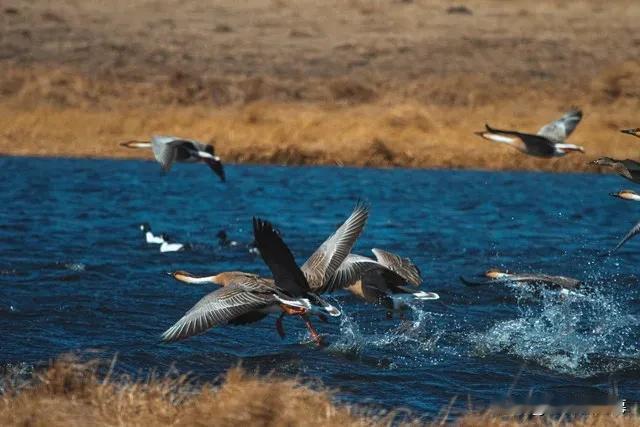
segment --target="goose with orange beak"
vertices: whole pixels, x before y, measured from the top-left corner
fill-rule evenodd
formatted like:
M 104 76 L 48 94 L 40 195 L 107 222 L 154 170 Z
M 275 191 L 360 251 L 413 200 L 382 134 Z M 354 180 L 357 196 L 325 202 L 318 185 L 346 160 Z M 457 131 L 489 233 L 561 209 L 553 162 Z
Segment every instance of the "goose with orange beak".
M 143 141 L 135 140 L 123 142 L 119 145 L 133 149 L 147 149 L 151 148 L 157 162 L 161 164 L 163 170 L 168 173 L 174 162 L 189 163 L 193 163 L 204 162 L 217 174 L 222 181 L 225 181 L 225 173 L 220 158 L 214 154 L 214 146 L 196 141 L 172 136 L 154 136 L 148 141 Z
M 640 195 L 639 195 L 635 192 L 631 190 L 622 190 L 618 192 L 610 193 L 611 196 L 619 198 L 624 200 L 635 201 L 640 201 Z
M 540 128 L 536 134 L 525 133 L 513 130 L 505 130 L 497 129 L 485 124 L 485 131 L 480 132 L 476 132 L 476 134 L 488 140 L 509 145 L 526 154 L 537 157 L 546 158 L 561 157 L 572 152 L 585 152 L 584 147 L 573 144 L 566 143 L 566 140 L 576 128 L 582 118 L 582 114 L 581 110 L 574 108 L 566 113 L 560 118 Z
M 635 183 L 640 183 L 640 163 L 630 159 L 620 160 L 607 157 L 602 157 L 590 162 L 589 164 L 613 169 L 617 174 Z
M 174 325 L 163 334 L 164 341 L 177 341 L 203 332 L 214 326 L 252 323 L 262 319 L 270 313 L 281 313 L 276 322 L 276 328 L 280 336 L 284 338 L 283 318 L 288 315 L 300 316 L 304 321 L 314 341 L 321 345 L 321 338 L 308 317 L 315 314 L 323 321 L 328 316 L 339 316 L 341 312 L 318 295 L 321 290 L 325 290 L 330 279 L 349 253 L 363 229 L 368 217 L 368 208 L 359 203 L 350 216 L 314 253 L 302 267 L 298 267 L 293 256 L 279 234 L 269 222 L 255 218 L 253 224 L 255 241 L 260 254 L 273 274 L 273 279 L 260 277 L 254 274 L 235 271 L 199 277 L 184 271 L 178 271 L 170 274 L 177 280 L 193 284 L 214 284 L 222 287 L 203 298 Z M 345 287 L 348 283 L 332 282 L 336 289 Z
M 511 273 L 495 268 L 491 268 L 481 275 L 484 280 L 476 280 L 470 279 L 460 276 L 461 282 L 468 286 L 476 286 L 511 283 L 537 285 L 553 289 L 570 290 L 575 289 L 581 286 L 582 282 L 574 278 L 563 276 L 557 276 L 545 274 L 531 273 Z
M 418 289 L 422 282 L 420 270 L 409 258 L 404 258 L 390 252 L 375 248 L 371 249 L 376 259 L 350 253 L 334 275 L 333 280 L 342 283 L 350 283 L 346 290 L 368 303 L 383 306 L 387 311 L 387 317 L 391 319 L 394 311 L 406 310 L 413 301 L 439 300 L 439 294 L 432 292 L 426 292 Z

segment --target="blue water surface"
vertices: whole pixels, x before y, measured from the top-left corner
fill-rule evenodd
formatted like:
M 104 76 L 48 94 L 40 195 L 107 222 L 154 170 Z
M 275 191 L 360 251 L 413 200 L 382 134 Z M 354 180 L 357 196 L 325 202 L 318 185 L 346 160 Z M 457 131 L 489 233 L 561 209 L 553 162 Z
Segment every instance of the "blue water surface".
M 615 390 L 621 399 L 640 400 L 640 295 L 639 288 L 640 241 L 630 241 L 615 257 L 601 257 L 640 217 L 640 205 L 611 198 L 608 193 L 632 185 L 613 175 L 362 169 L 323 167 L 227 166 L 228 183 L 222 183 L 203 165 L 178 165 L 166 176 L 150 161 L 74 160 L 0 157 L 0 364 L 35 364 L 73 350 L 108 357 L 118 354 L 117 371 L 140 376 L 174 367 L 181 372 L 191 372 L 198 380 L 210 381 L 241 361 L 247 369 L 322 380 L 344 401 L 386 408 L 404 407 L 427 417 L 437 415 L 453 400 L 453 414 L 471 405 L 477 409 L 504 399 L 540 395 L 555 399 L 605 395 Z M 422 269 L 425 290 L 439 292 L 441 301 L 417 304 L 401 318 L 387 319 L 382 309 L 359 303 L 354 297 L 340 291 L 330 298 L 343 309 L 343 317 L 316 325 L 330 344 L 321 350 L 310 344 L 304 324 L 296 318 L 285 319 L 286 337 L 282 341 L 276 333 L 273 316 L 251 326 L 221 327 L 179 343 L 159 344 L 159 335 L 214 286 L 180 284 L 165 273 L 179 269 L 205 274 L 235 269 L 269 275 L 265 264 L 245 248 L 251 240 L 251 216 L 258 215 L 275 222 L 300 263 L 346 218 L 359 198 L 369 202 L 372 214 L 354 252 L 367 255 L 374 246 L 411 258 Z M 518 272 L 542 272 L 572 276 L 587 282 L 579 294 L 567 295 L 512 286 L 468 288 L 458 281 L 460 275 L 473 276 L 494 265 Z M 190 251 L 162 254 L 155 245 L 146 245 L 137 226 L 148 221 L 156 232 L 166 232 L 176 241 L 193 245 Z M 220 248 L 214 235 L 222 228 L 240 245 Z

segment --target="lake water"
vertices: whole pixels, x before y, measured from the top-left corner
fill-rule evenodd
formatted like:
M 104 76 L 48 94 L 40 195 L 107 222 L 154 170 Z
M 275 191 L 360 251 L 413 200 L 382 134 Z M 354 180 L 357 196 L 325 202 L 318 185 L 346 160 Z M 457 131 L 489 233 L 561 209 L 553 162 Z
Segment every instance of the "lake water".
M 177 165 L 166 177 L 152 161 L 71 160 L 0 157 L 0 300 L 0 364 L 36 364 L 68 351 L 94 352 L 104 358 L 118 354 L 117 371 L 143 376 L 153 369 L 162 372 L 172 367 L 209 381 L 240 361 L 248 368 L 318 379 L 338 391 L 341 400 L 383 407 L 405 407 L 425 416 L 435 416 L 455 398 L 453 413 L 472 405 L 479 408 L 508 397 L 542 396 L 549 399 L 602 396 L 616 389 L 620 398 L 640 401 L 640 293 L 639 289 L 640 239 L 629 242 L 615 257 L 601 257 L 640 217 L 640 205 L 612 198 L 607 193 L 632 186 L 619 177 L 581 174 L 506 173 L 502 172 L 356 169 L 323 167 L 227 166 L 228 184 L 222 184 L 204 165 Z M 338 291 L 330 299 L 343 309 L 343 317 L 315 325 L 330 343 L 321 350 L 310 344 L 303 323 L 294 317 L 285 319 L 286 339 L 279 339 L 272 316 L 250 327 L 221 327 L 177 344 L 159 344 L 159 335 L 214 286 L 180 284 L 164 273 L 179 269 L 206 274 L 232 269 L 269 274 L 261 259 L 250 254 L 244 246 L 251 241 L 251 216 L 258 215 L 275 222 L 300 263 L 348 216 L 358 198 L 371 205 L 370 220 L 354 252 L 367 255 L 374 246 L 411 258 L 422 269 L 425 289 L 441 294 L 440 301 L 419 303 L 401 319 L 386 319 L 384 311 Z M 473 276 L 494 265 L 523 273 L 532 271 L 573 276 L 587 283 L 577 296 L 510 286 L 464 287 L 457 277 Z M 191 251 L 161 254 L 157 246 L 145 244 L 137 226 L 148 221 L 156 232 L 167 232 L 174 240 L 192 245 Z M 223 228 L 240 246 L 220 248 L 214 235 Z

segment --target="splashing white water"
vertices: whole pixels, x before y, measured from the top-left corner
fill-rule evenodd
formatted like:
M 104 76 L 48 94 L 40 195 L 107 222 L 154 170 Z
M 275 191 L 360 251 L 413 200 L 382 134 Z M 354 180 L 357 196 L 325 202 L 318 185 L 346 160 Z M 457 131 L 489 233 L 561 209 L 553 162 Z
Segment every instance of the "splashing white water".
M 345 314 L 341 317 L 340 336 L 330 347 L 331 351 L 356 355 L 360 355 L 369 351 L 384 350 L 386 354 L 393 354 L 394 359 L 390 366 L 397 366 L 398 364 L 419 363 L 425 362 L 426 356 L 433 355 L 444 332 L 436 327 L 443 321 L 435 318 L 445 315 L 426 311 L 411 305 L 405 315 L 409 319 L 397 320 L 397 325 L 389 329 L 385 327 L 384 332 L 372 331 L 357 322 L 349 315 Z
M 608 373 L 638 365 L 634 360 L 640 353 L 640 347 L 637 330 L 640 323 L 638 318 L 625 312 L 625 303 L 615 299 L 614 294 L 597 291 L 563 294 L 556 291 L 543 291 L 535 295 L 540 304 L 528 305 L 520 305 L 523 301 L 532 299 L 531 289 L 519 287 L 517 294 L 521 316 L 516 319 L 498 322 L 486 332 L 469 335 L 477 353 L 484 355 L 495 353 L 507 353 L 558 372 L 579 377 L 587 377 L 603 373 Z

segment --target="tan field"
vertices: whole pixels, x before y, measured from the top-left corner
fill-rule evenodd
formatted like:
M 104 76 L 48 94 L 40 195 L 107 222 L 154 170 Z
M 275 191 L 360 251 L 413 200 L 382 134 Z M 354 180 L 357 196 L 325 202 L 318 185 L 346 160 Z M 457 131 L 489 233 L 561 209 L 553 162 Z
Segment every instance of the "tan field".
M 435 422 L 426 422 L 401 409 L 392 412 L 335 404 L 332 392 L 317 384 L 310 384 L 299 380 L 251 375 L 239 368 L 230 369 L 217 384 L 196 384 L 186 376 L 174 377 L 158 376 L 145 381 L 133 381 L 124 377 L 116 377 L 104 374 L 109 366 L 98 361 L 82 363 L 73 358 L 64 356 L 26 382 L 16 382 L 12 376 L 4 378 L 4 384 L 16 384 L 0 396 L 0 425 L 7 426 L 57 427 L 94 426 L 194 426 L 214 425 L 223 427 L 240 425 L 272 427 L 289 426 L 325 426 L 329 425 L 371 427 L 398 425 L 405 426 L 444 426 L 449 408 L 444 408 Z M 592 415 L 575 420 L 571 423 L 557 419 L 536 418 L 527 421 L 518 417 L 499 417 L 486 413 L 466 415 L 455 423 L 462 427 L 470 426 L 504 427 L 529 426 L 628 427 L 640 425 L 638 414 L 616 415 Z
M 54 3 L 38 0 L 2 3 L 0 13 L 0 153 L 12 155 L 115 157 L 146 157 L 151 154 L 118 147 L 118 141 L 167 133 L 214 142 L 218 153 L 228 162 L 482 168 L 493 169 L 593 170 L 585 162 L 602 155 L 633 158 L 640 148 L 640 139 L 619 133 L 618 129 L 640 126 L 640 32 L 640 4 L 636 1 L 526 1 L 476 0 L 458 3 L 441 0 L 346 0 L 319 2 L 306 0 L 186 1 L 117 0 L 112 2 L 62 0 Z M 568 141 L 586 146 L 587 155 L 573 154 L 559 160 L 534 159 L 472 134 L 488 124 L 533 132 L 574 104 L 585 111 L 583 122 Z

